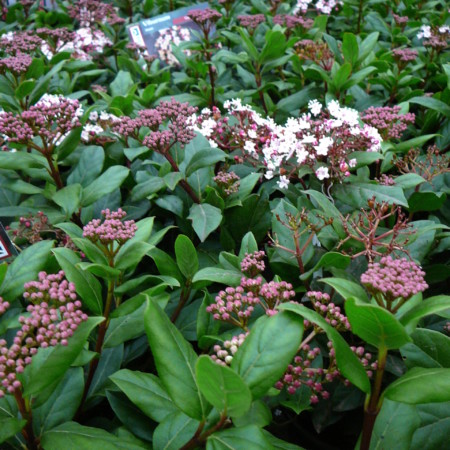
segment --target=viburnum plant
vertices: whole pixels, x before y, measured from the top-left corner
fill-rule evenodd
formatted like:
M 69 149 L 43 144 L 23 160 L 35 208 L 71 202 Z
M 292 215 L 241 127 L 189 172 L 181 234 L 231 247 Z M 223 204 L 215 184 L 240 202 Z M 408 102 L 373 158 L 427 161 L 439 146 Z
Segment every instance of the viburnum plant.
M 183 0 L 134 2 L 127 0 L 32 1 L 0 2 L 0 337 L 0 448 L 37 450 L 86 449 L 359 449 L 434 450 L 446 448 L 450 399 L 449 194 L 449 9 L 445 1 L 297 1 L 211 0 L 199 5 Z M 189 30 L 178 22 L 158 33 L 155 53 L 131 41 L 126 27 L 184 7 L 196 28 Z

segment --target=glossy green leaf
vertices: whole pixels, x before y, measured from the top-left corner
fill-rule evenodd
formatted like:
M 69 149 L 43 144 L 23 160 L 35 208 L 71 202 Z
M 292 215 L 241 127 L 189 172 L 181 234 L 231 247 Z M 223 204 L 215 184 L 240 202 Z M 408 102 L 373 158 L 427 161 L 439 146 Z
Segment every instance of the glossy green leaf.
M 187 178 L 200 168 L 214 166 L 218 161 L 225 161 L 226 153 L 221 150 L 217 148 L 204 148 L 206 149 L 201 149 L 194 154 L 187 165 L 185 169 L 185 174 Z
M 425 316 L 433 314 L 437 314 L 442 316 L 450 320 L 450 296 L 444 295 L 439 295 L 427 299 L 413 308 L 407 311 L 404 315 L 399 318 L 400 322 L 406 327 L 415 327 L 420 319 Z
M 180 411 L 178 411 L 165 418 L 156 428 L 153 435 L 153 450 L 179 450 L 193 437 L 198 427 L 200 422 L 191 418 Z
M 371 387 L 366 371 L 359 360 L 339 332 L 324 320 L 325 319 L 316 312 L 299 304 L 288 303 L 280 305 L 279 309 L 291 311 L 297 314 L 311 322 L 317 325 L 324 330 L 328 338 L 332 341 L 338 367 L 344 377 L 345 377 L 365 393 L 370 393 Z
M 50 255 L 51 248 L 53 247 L 53 241 L 42 241 L 28 247 L 17 256 L 9 266 L 0 289 L 0 295 L 6 300 L 10 301 L 14 300 L 24 292 L 24 284 L 29 281 L 37 278 L 38 273 L 43 269 Z
M 297 351 L 303 335 L 303 323 L 290 313 L 280 313 L 271 317 L 263 316 L 256 321 L 245 341 L 234 356 L 231 366 L 242 378 L 249 388 L 254 399 L 261 397 L 274 385 L 283 374 Z
M 128 241 L 122 246 L 117 254 L 114 259 L 114 267 L 122 271 L 130 268 L 138 264 L 142 259 L 154 246 L 145 242 L 133 241 Z
M 351 297 L 354 297 L 364 301 L 368 301 L 367 295 L 364 289 L 360 285 L 349 280 L 344 279 L 340 278 L 324 278 L 319 280 L 327 284 L 333 288 L 337 292 L 346 300 Z
M 225 411 L 227 415 L 239 417 L 246 413 L 249 409 L 252 402 L 252 396 L 250 390 L 239 375 L 229 367 L 220 365 L 214 362 L 210 356 L 204 355 L 199 357 L 196 366 L 197 385 L 204 396 L 218 411 Z
M 355 35 L 351 33 L 344 33 L 343 37 L 342 46 L 342 51 L 345 61 L 351 64 L 353 68 L 358 60 L 359 54 L 359 48 L 357 40 Z
M 411 341 L 411 340 L 402 324 L 396 319 L 394 315 L 377 305 L 368 304 L 359 302 L 353 298 L 348 298 L 345 304 L 345 311 L 353 332 L 368 343 L 378 348 L 393 349 L 397 349 Z
M 173 401 L 184 413 L 195 419 L 201 420 L 207 414 L 207 406 L 197 387 L 195 376 L 195 365 L 197 361 L 197 356 L 192 347 L 184 338 L 178 329 L 171 322 L 159 305 L 150 299 L 145 314 L 145 328 L 159 377 Z
M 437 403 L 450 401 L 450 368 L 413 368 L 404 375 L 395 381 L 387 387 L 384 393 L 385 398 L 402 403 L 415 404 L 436 402 Z
M 197 235 L 203 243 L 209 235 L 219 226 L 222 220 L 222 214 L 221 210 L 211 205 L 207 204 L 193 204 L 190 209 L 190 213 L 188 217 L 192 222 L 192 225 Z
M 68 345 L 64 346 L 60 345 L 54 348 L 47 358 L 37 370 L 33 371 L 33 362 L 31 366 L 30 380 L 25 387 L 24 396 L 29 396 L 38 394 L 45 389 L 51 386 L 56 386 L 64 376 L 67 370 L 71 365 L 82 350 L 92 330 L 99 324 L 104 321 L 104 317 L 90 317 L 87 321 L 80 324 L 72 337 L 68 339 Z M 41 375 L 45 372 L 45 376 Z
M 123 182 L 127 177 L 129 172 L 128 168 L 121 166 L 112 166 L 97 178 L 93 182 L 83 189 L 82 206 L 88 206 L 90 205 L 102 197 L 112 192 L 121 186 Z
M 99 282 L 91 273 L 82 270 L 75 266 L 82 260 L 75 252 L 67 248 L 61 248 L 59 247 L 52 250 L 61 268 L 65 273 L 66 278 L 75 285 L 76 291 L 85 306 L 96 315 L 102 315 L 103 311 L 103 304 L 101 284 Z
M 54 194 L 52 198 L 55 203 L 62 207 L 66 215 L 69 219 L 71 215 L 79 209 L 81 200 L 82 192 L 82 188 L 80 184 L 72 184 L 58 191 Z
M 47 450 L 81 450 L 97 450 L 101 448 L 103 450 L 142 450 L 146 448 L 136 444 L 131 441 L 120 438 L 111 434 L 100 428 L 87 427 L 74 422 L 67 422 L 44 433 L 41 439 L 41 446 Z
M 22 430 L 26 423 L 26 420 L 21 420 L 14 417 L 8 418 L 0 418 L 0 444 L 4 443 L 7 439 L 11 438 Z
M 181 272 L 187 279 L 191 280 L 198 270 L 198 266 L 199 266 L 197 253 L 195 247 L 192 242 L 187 236 L 183 235 L 179 235 L 175 242 L 175 252 L 177 265 Z
M 416 429 L 420 423 L 420 419 L 415 406 L 388 400 L 384 400 L 383 404 L 380 412 L 376 419 L 370 445 L 370 450 L 382 450 L 387 449 L 406 450 L 410 450 L 411 446 L 412 437 Z
M 239 428 L 235 428 L 213 433 L 207 440 L 206 450 L 240 450 L 244 449 L 249 450 L 255 450 L 259 449 L 270 450 L 274 450 L 274 448 L 266 438 L 261 429 L 253 425 Z
M 333 267 L 341 269 L 347 268 L 351 261 L 351 257 L 335 252 L 328 252 L 322 256 L 315 266 L 311 269 L 300 276 L 300 279 L 304 280 L 309 278 L 316 271 L 321 268 L 326 268 Z
M 74 243 L 86 256 L 90 261 L 100 264 L 108 265 L 108 260 L 105 255 L 99 247 L 95 244 L 89 240 L 85 238 L 81 238 L 71 237 Z
M 149 417 L 157 422 L 161 422 L 167 417 L 171 417 L 179 410 L 172 401 L 159 378 L 152 374 L 145 373 L 134 370 L 122 369 L 109 377 L 131 401 L 134 404 Z

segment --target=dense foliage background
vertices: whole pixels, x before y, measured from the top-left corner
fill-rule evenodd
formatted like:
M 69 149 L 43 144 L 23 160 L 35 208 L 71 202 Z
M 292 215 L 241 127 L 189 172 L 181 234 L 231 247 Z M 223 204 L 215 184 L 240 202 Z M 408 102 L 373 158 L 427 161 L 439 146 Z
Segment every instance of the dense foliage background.
M 189 1 L 88 0 L 45 2 L 24 0 L 2 3 L 0 36 L 0 217 L 17 252 L 0 266 L 0 447 L 6 449 L 273 449 L 445 449 L 450 430 L 449 263 L 450 176 L 449 171 L 450 112 L 449 11 L 446 1 L 218 0 L 199 10 Z M 186 6 L 197 27 L 188 39 L 177 27 L 159 37 L 157 56 L 129 40 L 127 25 Z

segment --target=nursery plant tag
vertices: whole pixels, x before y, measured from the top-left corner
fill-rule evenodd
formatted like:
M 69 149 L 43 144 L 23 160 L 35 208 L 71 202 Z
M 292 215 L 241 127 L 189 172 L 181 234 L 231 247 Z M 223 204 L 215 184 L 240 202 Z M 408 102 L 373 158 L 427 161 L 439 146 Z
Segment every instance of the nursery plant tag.
M 167 64 L 172 65 L 179 64 L 176 58 L 172 51 L 172 43 L 177 45 L 184 41 L 191 41 L 194 37 L 190 30 L 199 30 L 199 27 L 189 18 L 188 13 L 193 10 L 198 9 L 205 9 L 209 7 L 209 3 L 205 2 L 199 4 L 186 7 L 142 21 L 137 24 L 129 26 L 128 30 L 131 40 L 139 46 L 145 46 L 149 55 L 158 57 L 162 61 Z
M 14 246 L 6 232 L 3 226 L 0 221 L 0 261 L 5 260 L 13 256 L 17 256 L 17 252 Z

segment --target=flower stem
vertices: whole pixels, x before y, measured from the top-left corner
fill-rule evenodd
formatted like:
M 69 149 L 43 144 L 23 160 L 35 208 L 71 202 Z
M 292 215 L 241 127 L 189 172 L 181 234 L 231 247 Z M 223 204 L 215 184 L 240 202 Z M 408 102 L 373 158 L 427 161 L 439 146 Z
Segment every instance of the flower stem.
M 364 414 L 364 418 L 360 450 L 369 450 L 371 438 L 376 419 L 377 416 L 381 408 L 381 389 L 387 356 L 387 347 L 380 347 L 378 350 L 378 356 L 376 376 L 373 388 L 369 398 L 367 399 Z
M 14 392 L 14 396 L 20 412 L 22 416 L 26 421 L 26 425 L 22 430 L 22 434 L 27 442 L 27 448 L 30 450 L 38 450 L 38 446 L 36 443 L 36 438 L 34 434 L 32 422 L 32 415 L 31 408 L 27 407 L 27 405 L 22 395 L 21 389 L 17 388 Z

